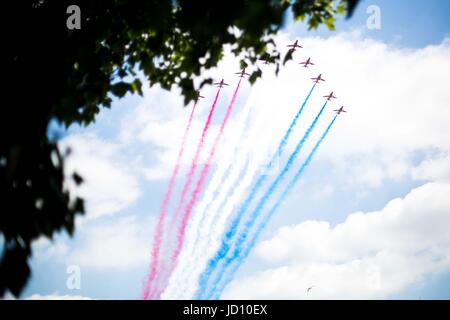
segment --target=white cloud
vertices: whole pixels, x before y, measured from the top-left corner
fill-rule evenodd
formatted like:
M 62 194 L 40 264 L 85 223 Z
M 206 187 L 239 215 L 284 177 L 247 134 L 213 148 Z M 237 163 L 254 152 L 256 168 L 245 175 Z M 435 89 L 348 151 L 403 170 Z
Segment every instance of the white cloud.
M 315 187 L 313 190 L 313 195 L 314 199 L 319 200 L 329 197 L 335 192 L 335 190 L 332 184 L 325 184 L 327 185 L 319 186 Z
M 403 199 L 398 198 L 391 201 L 381 210 L 367 213 L 361 212 L 350 214 L 344 222 L 332 228 L 328 222 L 314 221 L 307 221 L 294 226 L 282 227 L 273 238 L 262 242 L 257 246 L 256 252 L 257 256 L 271 266 L 267 269 L 250 276 L 240 278 L 232 282 L 224 294 L 224 298 L 242 299 L 280 299 L 329 298 L 333 299 L 360 298 L 386 298 L 412 284 L 422 281 L 428 275 L 444 271 L 450 269 L 450 235 L 448 231 L 450 227 L 450 184 L 434 182 L 426 184 L 413 190 Z M 308 296 L 306 294 L 306 287 L 315 286 Z
M 152 180 L 161 180 L 170 176 L 180 145 L 186 124 L 190 113 L 192 109 L 192 104 L 183 109 L 183 105 L 181 97 L 173 93 L 167 92 L 157 87 L 144 90 L 144 99 L 142 103 L 136 107 L 134 111 L 121 122 L 120 137 L 122 143 L 137 143 L 147 146 L 149 151 L 151 150 L 151 160 L 141 167 L 142 172 L 147 179 Z M 194 155 L 198 140 L 200 137 L 204 124 L 205 104 L 199 105 L 196 110 L 182 160 L 182 165 L 185 169 L 189 164 Z M 217 126 L 214 125 L 210 127 L 209 138 L 217 131 Z M 210 146 L 211 139 L 207 139 L 206 147 Z M 203 153 L 200 160 L 204 160 L 206 153 Z
M 94 218 L 119 212 L 131 205 L 136 201 L 140 194 L 139 184 L 137 179 L 132 173 L 128 163 L 122 158 L 120 154 L 124 146 L 110 141 L 101 140 L 93 134 L 75 134 L 67 137 L 61 143 L 62 148 L 70 147 L 73 153 L 68 157 L 65 170 L 67 175 L 77 172 L 83 177 L 84 183 L 77 188 L 72 182 L 68 187 L 73 191 L 72 195 L 78 195 L 85 199 L 86 203 L 87 218 Z
M 121 270 L 133 267 L 147 265 L 149 262 L 151 235 L 153 230 L 153 223 L 150 221 L 142 221 L 142 217 L 138 222 L 137 217 L 129 216 L 109 222 L 104 221 L 100 224 L 91 224 L 84 226 L 80 234 L 83 243 L 80 248 L 73 250 L 69 255 L 67 259 L 68 263 L 78 265 L 81 267 L 89 267 L 103 269 L 116 269 Z
M 435 181 L 443 181 L 450 182 L 450 155 L 446 154 L 432 158 L 425 159 L 420 165 L 413 169 L 412 173 L 414 178 L 419 179 Z
M 27 300 L 92 300 L 91 298 L 83 296 L 75 295 L 60 295 L 57 293 L 55 293 L 50 295 L 46 295 L 34 294 L 24 299 Z
M 54 293 L 48 295 L 34 294 L 33 294 L 27 297 L 23 298 L 23 300 L 93 300 L 89 297 L 77 295 L 62 295 L 57 292 Z M 8 300 L 17 300 L 17 298 L 8 291 L 7 291 L 5 295 L 1 299 Z
M 63 239 L 59 239 L 55 241 L 50 240 L 46 237 L 42 236 L 32 243 L 33 247 L 33 257 L 40 260 L 57 258 L 66 255 L 70 250 L 69 246 Z

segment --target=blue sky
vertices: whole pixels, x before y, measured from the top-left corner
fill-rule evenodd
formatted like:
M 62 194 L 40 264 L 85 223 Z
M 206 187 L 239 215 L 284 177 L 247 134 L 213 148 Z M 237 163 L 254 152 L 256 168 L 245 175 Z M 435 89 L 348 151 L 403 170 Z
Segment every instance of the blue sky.
M 371 1 L 363 0 L 358 6 L 352 18 L 351 19 L 339 18 L 335 28 L 339 32 L 348 31 L 356 27 L 364 26 L 368 17 L 366 11 L 368 6 L 373 5 L 379 6 L 381 10 L 382 28 L 379 30 L 373 30 L 365 29 L 366 36 L 397 46 L 413 48 L 419 48 L 427 45 L 440 43 L 444 37 L 449 35 L 449 19 L 450 3 L 445 0 L 419 1 L 421 0 L 398 0 L 394 1 L 384 0 L 377 0 Z M 312 34 L 316 34 L 322 36 L 330 36 L 335 33 L 322 26 L 318 31 L 312 31 Z M 298 36 L 304 36 L 311 35 L 311 31 L 308 32 L 301 24 L 294 30 Z
M 80 147 L 87 145 L 84 156 L 76 164 L 92 165 L 106 161 L 115 172 L 110 177 L 119 177 L 117 190 L 102 180 L 102 185 L 108 188 L 104 192 L 97 187 L 84 192 L 95 192 L 92 202 L 98 206 L 88 206 L 87 217 L 97 217 L 80 221 L 79 230 L 71 240 L 64 234 L 57 236 L 54 246 L 44 243 L 37 247 L 37 255 L 32 259 L 33 277 L 24 293 L 24 297 L 35 295 L 74 295 L 102 299 L 124 298 L 131 299 L 139 298 L 142 282 L 148 267 L 148 257 L 135 257 L 142 252 L 137 249 L 141 245 L 128 238 L 129 233 L 142 233 L 143 251 L 148 247 L 148 252 L 153 229 L 153 220 L 156 216 L 167 179 L 158 177 L 158 173 L 150 169 L 170 167 L 171 161 L 163 157 L 174 153 L 164 154 L 164 147 L 154 143 L 155 133 L 144 128 L 142 131 L 122 127 L 132 124 L 143 125 L 141 121 L 148 120 L 157 126 L 166 119 L 176 118 L 174 127 L 179 129 L 189 112 L 188 108 L 183 109 L 178 92 L 169 93 L 160 91 L 150 91 L 152 99 L 128 95 L 122 100 L 115 99 L 112 108 L 102 110 L 95 123 L 86 129 L 73 127 L 63 134 L 65 139 Z M 388 202 L 397 197 L 402 198 L 431 180 L 427 175 L 389 173 L 380 178 L 374 174 L 364 175 L 371 170 L 375 172 L 386 168 L 386 163 L 392 162 L 401 168 L 405 160 L 416 170 L 423 161 L 433 156 L 433 147 L 442 152 L 439 145 L 406 146 L 407 155 L 395 153 L 379 164 L 372 151 L 365 153 L 359 150 L 339 157 L 355 164 L 364 163 L 367 167 L 356 168 L 353 177 L 347 176 L 348 164 L 335 163 L 326 156 L 331 143 L 352 143 L 337 139 L 346 124 L 353 124 L 345 119 L 325 147 L 324 156 L 318 156 L 307 170 L 301 182 L 268 226 L 261 239 L 268 244 L 275 240 L 282 227 L 300 225 L 307 220 L 328 221 L 332 228 L 344 223 L 350 213 L 382 211 Z M 362 1 L 351 19 L 339 19 L 335 32 L 329 32 L 322 27 L 317 31 L 307 31 L 304 24 L 288 21 L 283 36 L 292 39 L 312 38 L 311 43 L 326 43 L 327 39 L 348 44 L 353 42 L 362 43 L 368 39 L 388 45 L 383 52 L 394 50 L 394 57 L 404 53 L 408 60 L 410 50 L 419 50 L 431 45 L 439 46 L 449 34 L 450 3 L 444 0 L 424 1 L 386 1 Z M 388 292 L 380 297 L 399 299 L 419 299 L 450 298 L 450 268 L 439 272 L 424 273 L 415 281 Z M 246 261 L 236 277 L 251 282 L 251 277 L 266 269 L 270 271 L 272 263 L 260 258 L 264 255 L 262 246 Z M 96 253 L 103 255 L 101 241 L 108 242 L 108 250 L 115 247 L 114 239 L 100 239 L 97 234 L 113 235 L 122 226 L 128 233 L 122 235 L 125 243 L 122 247 L 117 247 L 117 260 L 112 260 L 105 254 L 105 262 L 95 263 Z M 82 285 L 80 290 L 69 290 L 66 286 L 66 267 L 78 259 L 82 259 Z M 365 9 L 370 5 L 378 5 L 381 10 L 381 30 L 368 30 L 365 26 L 368 15 Z M 130 251 L 136 250 L 134 262 L 116 268 L 107 266 L 108 261 L 114 264 L 127 249 L 126 244 L 133 246 Z M 252 91 L 246 83 L 236 106 L 241 110 Z M 166 131 L 162 128 L 160 134 L 169 141 L 179 141 L 181 132 Z M 219 113 L 214 121 L 216 125 L 229 99 L 223 99 L 218 106 Z M 108 199 L 110 191 L 115 207 L 104 209 L 101 202 Z M 199 128 L 207 110 L 202 109 L 197 117 Z M 351 34 L 355 32 L 359 34 L 336 40 L 336 34 Z M 98 146 L 107 145 L 107 149 L 97 156 Z M 343 103 L 357 101 L 343 95 Z M 157 115 L 145 113 L 142 109 L 162 113 Z M 385 92 L 372 89 L 375 94 L 382 96 Z M 100 251 L 85 251 L 91 247 L 98 247 Z M 383 131 L 388 124 L 381 123 L 379 130 Z M 232 296 L 234 287 L 232 283 L 228 294 Z M 300 91 L 291 96 L 302 96 L 304 90 Z M 355 89 L 362 88 L 363 84 L 355 83 Z M 409 75 L 396 74 L 401 80 Z M 333 57 L 332 53 L 328 56 L 340 61 L 339 55 Z M 340 88 L 341 84 L 335 80 L 336 87 Z M 100 232 L 95 228 L 106 227 Z M 331 62 L 321 61 L 326 66 Z M 331 82 L 336 79 L 331 73 Z M 351 112 L 344 117 L 352 117 Z M 387 113 L 386 117 L 395 116 Z

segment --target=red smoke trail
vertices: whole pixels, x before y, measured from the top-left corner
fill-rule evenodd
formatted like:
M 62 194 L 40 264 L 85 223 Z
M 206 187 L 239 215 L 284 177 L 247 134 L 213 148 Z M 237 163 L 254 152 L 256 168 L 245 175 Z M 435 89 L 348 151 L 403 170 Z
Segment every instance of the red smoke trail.
M 190 215 L 194 206 L 197 201 L 203 186 L 206 180 L 211 162 L 215 154 L 218 145 L 220 140 L 223 135 L 224 129 L 227 122 L 229 118 L 236 99 L 242 78 L 239 81 L 220 127 L 220 130 L 215 140 L 208 156 L 208 158 L 202 169 L 201 173 L 191 197 L 182 217 L 180 225 L 177 236 L 177 244 L 176 248 L 172 257 L 170 269 L 170 274 L 175 265 L 176 260 L 181 250 L 184 239 L 185 231 Z M 156 294 L 158 299 L 161 293 L 161 291 Z
M 217 136 L 211 149 L 207 160 L 203 167 L 201 172 L 200 177 L 194 190 L 191 198 L 185 210 L 184 214 L 182 218 L 181 223 L 178 234 L 178 240 L 177 247 L 173 256 L 174 257 L 173 261 L 175 260 L 179 253 L 181 249 L 183 241 L 185 229 L 191 212 L 199 196 L 209 171 L 209 166 L 215 154 L 216 149 L 223 134 L 225 126 L 228 120 L 235 102 L 242 78 L 239 81 L 227 110 L 224 118 L 221 124 L 220 130 Z
M 183 134 L 182 141 L 178 154 L 174 168 L 171 176 L 169 180 L 168 187 L 164 195 L 163 200 L 161 204 L 158 222 L 155 232 L 155 237 L 153 246 L 151 254 L 151 265 L 148 277 L 145 286 L 143 294 L 143 299 L 147 299 L 149 294 L 150 287 L 151 281 L 155 278 L 161 244 L 162 239 L 163 227 L 171 197 L 174 187 L 176 178 L 178 174 L 180 167 L 181 159 L 183 155 L 185 146 L 192 122 L 194 113 L 197 105 L 197 101 L 193 107 L 189 117 L 188 123 Z
M 180 213 L 189 189 L 192 182 L 193 177 L 197 167 L 200 153 L 203 148 L 204 143 L 208 129 L 209 129 L 212 118 L 219 95 L 221 87 L 219 87 L 215 98 L 208 116 L 207 120 L 203 129 L 202 135 L 199 143 L 194 157 L 192 161 L 190 170 L 188 173 L 187 179 L 184 185 L 182 190 L 180 199 L 177 206 L 173 217 L 172 218 L 172 224 L 177 220 Z
M 198 161 L 201 150 L 202 150 L 208 129 L 209 129 L 212 118 L 218 99 L 221 87 L 219 87 L 212 105 L 206 122 L 202 132 L 201 138 L 199 143 L 194 157 L 191 164 L 191 167 L 188 173 L 187 179 L 184 185 L 182 190 L 180 199 L 173 217 L 172 218 L 172 224 L 177 218 L 180 212 L 190 186 L 192 183 L 193 176 L 195 172 L 198 165 Z M 157 278 L 159 259 L 159 253 L 161 245 L 161 236 L 158 243 L 154 243 L 157 245 L 155 251 L 157 251 L 156 258 L 152 264 L 153 268 L 151 270 L 147 281 L 148 283 L 147 288 L 144 293 L 144 299 L 150 298 L 154 297 L 154 293 L 152 292 L 150 287 L 153 281 Z M 152 255 L 153 259 L 155 257 Z

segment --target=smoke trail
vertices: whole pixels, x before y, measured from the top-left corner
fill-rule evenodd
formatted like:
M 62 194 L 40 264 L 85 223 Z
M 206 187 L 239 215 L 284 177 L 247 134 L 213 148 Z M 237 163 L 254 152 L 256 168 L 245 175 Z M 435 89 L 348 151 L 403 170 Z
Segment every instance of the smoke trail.
M 156 274 L 156 267 L 158 263 L 158 258 L 161 244 L 163 227 L 168 207 L 174 187 L 176 178 L 178 174 L 180 167 L 181 161 L 184 151 L 184 149 L 191 126 L 194 113 L 197 105 L 197 101 L 193 107 L 189 117 L 188 122 L 183 135 L 181 145 L 177 157 L 174 168 L 170 177 L 167 189 L 164 195 L 163 200 L 160 207 L 160 211 L 157 226 L 155 232 L 155 236 L 154 243 L 151 254 L 151 265 L 146 284 L 144 290 L 143 295 L 143 299 L 147 299 L 149 294 L 150 286 L 149 288 L 150 283 L 154 278 Z
M 323 112 L 326 106 L 328 101 L 326 101 L 323 106 L 302 138 L 289 158 L 285 166 L 263 195 L 250 215 L 243 229 L 238 236 L 235 245 L 235 252 L 239 252 L 240 248 L 245 240 L 248 233 L 264 206 L 283 179 L 294 163 L 300 151 Z M 226 256 L 230 248 L 230 243 L 221 248 L 222 252 L 220 256 L 217 256 L 218 259 L 213 263 L 217 264 L 221 260 L 223 260 L 223 264 L 216 274 L 217 274 L 216 278 L 212 283 L 211 290 L 209 291 L 213 292 L 219 281 L 222 273 L 235 258 L 234 254 L 230 257 Z M 237 234 L 237 224 L 234 230 L 230 230 L 232 234 Z
M 216 150 L 221 138 L 223 135 L 224 129 L 230 116 L 233 107 L 235 103 L 238 91 L 239 90 L 242 78 L 240 78 L 238 84 L 236 88 L 221 125 L 219 133 L 216 138 L 210 151 L 209 157 L 204 165 L 199 178 L 196 186 L 192 194 L 191 199 L 186 208 L 184 214 L 182 218 L 181 223 L 178 234 L 178 239 L 177 247 L 173 256 L 175 260 L 177 258 L 182 245 L 186 226 L 188 220 L 191 212 L 199 196 L 204 183 L 208 174 L 210 165 L 215 154 Z
M 243 147 L 243 139 L 250 139 L 244 134 L 248 124 L 253 104 L 253 95 L 251 95 L 238 117 L 238 123 L 234 131 L 237 132 L 231 144 L 232 148 L 226 154 L 227 158 L 220 161 L 218 167 L 215 172 L 205 191 L 202 201 L 198 203 L 191 217 L 186 230 L 185 241 L 182 252 L 180 253 L 177 264 L 169 280 L 169 283 L 163 295 L 172 299 L 176 299 L 183 295 L 185 295 L 193 288 L 190 284 L 191 275 L 194 273 L 197 265 L 189 262 L 200 260 L 199 254 L 203 255 L 209 245 L 209 240 L 201 241 L 208 237 L 208 233 L 212 231 L 212 225 L 216 219 L 221 209 L 217 209 L 222 203 L 227 190 L 231 188 L 241 171 L 244 164 L 241 160 L 248 149 Z
M 193 273 L 199 275 L 202 271 L 202 267 L 208 260 L 209 252 L 214 253 L 219 248 L 220 244 L 219 239 L 224 230 L 227 221 L 235 206 L 238 202 L 242 194 L 246 194 L 246 190 L 251 186 L 252 181 L 255 171 L 250 170 L 246 170 L 246 166 L 243 171 L 245 174 L 243 178 L 239 180 L 239 184 L 227 200 L 222 212 L 218 212 L 215 216 L 218 218 L 213 221 L 213 223 L 208 231 L 207 239 L 203 239 L 202 243 L 206 245 L 207 250 L 201 258 L 206 258 L 204 264 L 199 262 L 198 258 L 193 268 Z M 196 289 L 194 286 L 198 282 L 198 278 L 196 278 L 188 288 L 189 289 L 185 294 L 189 298 L 191 297 L 190 292 L 193 288 L 194 293 Z M 248 160 L 244 159 L 245 163 Z
M 264 215 L 260 223 L 257 227 L 256 230 L 246 246 L 240 250 L 237 246 L 232 257 L 235 262 L 228 274 L 215 291 L 213 298 L 219 298 L 225 287 L 232 279 L 236 271 L 249 254 L 255 245 L 260 234 L 275 213 L 279 208 L 298 181 L 300 177 L 313 158 L 319 147 L 329 132 L 337 117 L 336 114 L 305 160 L 296 173 L 267 214 Z
M 215 98 L 208 116 L 207 120 L 203 129 L 202 135 L 199 143 L 194 157 L 191 164 L 191 167 L 181 193 L 181 196 L 174 214 L 172 218 L 172 226 L 176 220 L 177 220 L 182 208 L 189 189 L 193 179 L 194 174 L 198 165 L 198 162 L 201 150 L 202 150 L 208 129 L 209 129 L 212 118 L 219 95 L 221 87 L 219 87 Z
M 251 130 L 250 135 L 246 135 L 244 140 L 240 145 L 239 153 L 234 157 L 236 161 L 232 163 L 230 172 L 227 177 L 224 183 L 220 188 L 221 192 L 218 195 L 206 216 L 205 223 L 200 230 L 194 230 L 198 239 L 199 246 L 195 248 L 196 256 L 192 257 L 186 254 L 184 247 L 179 259 L 181 264 L 183 260 L 187 261 L 192 260 L 196 262 L 190 264 L 188 278 L 185 274 L 177 275 L 180 279 L 177 281 L 183 283 L 185 289 L 179 290 L 176 286 L 175 275 L 170 280 L 171 284 L 164 293 L 165 297 L 171 299 L 182 297 L 182 299 L 189 299 L 194 295 L 197 288 L 198 278 L 203 271 L 203 267 L 220 246 L 220 240 L 221 236 L 225 230 L 226 224 L 243 194 L 248 194 L 247 190 L 251 187 L 255 174 L 258 170 L 258 166 L 250 165 L 249 149 L 247 145 L 254 142 L 255 135 L 260 135 L 258 130 Z M 261 122 L 258 127 L 267 128 L 273 118 L 264 117 L 264 121 Z M 251 155 L 254 159 L 260 153 L 256 153 Z M 188 228 L 193 229 L 191 221 Z
M 176 247 L 172 255 L 169 268 L 167 274 L 170 274 L 172 272 L 181 249 L 183 244 L 184 236 L 187 224 L 188 221 L 193 208 L 201 192 L 209 171 L 210 165 L 214 157 L 216 150 L 224 131 L 226 125 L 231 114 L 232 109 L 235 103 L 237 95 L 242 79 L 240 78 L 234 93 L 231 101 L 229 105 L 224 118 L 221 124 L 219 132 L 215 139 L 207 159 L 203 167 L 196 185 L 192 193 L 191 198 L 186 207 L 183 214 L 177 234 L 177 240 Z M 159 297 L 161 293 L 163 288 L 160 287 L 157 293 L 156 292 L 156 297 Z
M 200 277 L 199 282 L 198 295 L 206 291 L 207 282 L 218 263 L 227 253 L 229 249 L 231 239 L 232 239 L 237 231 L 238 226 L 242 218 L 256 194 L 259 188 L 262 186 L 266 179 L 267 175 L 261 175 L 256 182 L 245 201 L 241 206 L 236 216 L 233 220 L 230 227 L 223 238 L 221 247 L 214 257 L 210 259 L 206 268 Z M 289 137 L 314 89 L 316 84 L 314 84 L 311 89 L 289 127 L 281 141 L 277 150 L 277 151 L 269 162 L 269 167 L 275 161 L 276 157 L 283 153 Z M 327 104 L 325 103 L 318 116 L 319 116 Z
M 175 214 L 180 211 L 188 190 L 192 182 L 192 179 L 195 172 L 197 166 L 200 153 L 203 147 L 204 143 L 212 118 L 217 103 L 221 88 L 219 87 L 212 105 L 202 132 L 201 138 L 197 146 L 196 152 L 192 161 L 190 170 L 186 181 L 184 185 L 182 190 L 181 197 L 178 203 L 177 210 Z M 159 255 L 161 244 L 162 234 L 162 230 L 161 231 L 159 242 L 155 243 L 157 249 L 155 249 L 155 255 L 152 254 L 152 267 L 149 274 L 147 282 L 147 288 L 144 293 L 145 300 L 146 299 L 153 296 L 151 287 L 153 283 L 158 276 L 158 271 L 160 262 L 159 259 Z M 163 225 L 161 224 L 161 229 Z
M 282 139 L 275 154 L 274 154 L 272 158 L 269 162 L 268 167 L 271 167 L 278 156 L 282 154 L 286 145 L 290 135 L 298 120 L 306 104 L 316 85 L 314 84 L 309 93 L 303 102 L 301 107 L 295 116 Z M 264 183 L 267 176 L 265 175 L 261 175 L 244 203 L 239 211 L 238 215 L 233 221 L 231 229 L 236 228 L 242 216 L 245 212 L 256 194 L 256 192 L 263 183 Z M 226 237 L 231 238 L 234 234 L 228 234 L 227 232 Z
M 226 191 L 219 194 L 209 212 L 206 216 L 209 223 L 205 225 L 198 231 L 197 236 L 201 239 L 199 251 L 201 255 L 195 259 L 196 263 L 192 265 L 190 269 L 192 275 L 190 278 L 182 277 L 186 290 L 178 290 L 179 294 L 184 295 L 184 299 L 190 299 L 197 289 L 198 279 L 210 256 L 219 249 L 221 236 L 224 232 L 227 225 L 226 223 L 233 212 L 243 194 L 247 194 L 248 190 L 251 186 L 255 175 L 259 170 L 257 166 L 249 164 L 249 153 L 248 148 L 244 146 L 249 142 L 254 141 L 254 137 L 247 136 L 245 141 L 242 144 L 241 152 L 237 155 L 236 160 L 232 165 L 232 169 L 225 184 L 221 186 L 221 189 Z M 265 118 L 265 121 L 260 124 L 259 128 L 267 128 L 273 118 Z M 301 113 L 303 109 L 299 109 L 294 117 L 289 127 L 293 126 Z M 171 292 L 165 292 L 166 297 L 173 299 L 175 295 Z M 259 130 L 252 130 L 252 136 L 259 135 Z M 284 138 L 283 144 L 279 149 L 283 150 L 288 132 Z M 206 233 L 206 236 L 200 236 L 199 232 Z M 185 250 L 183 249 L 184 259 L 190 256 L 185 256 Z M 262 159 L 255 162 L 260 163 Z M 172 284 L 172 291 L 175 289 Z M 257 154 L 253 154 L 253 158 Z

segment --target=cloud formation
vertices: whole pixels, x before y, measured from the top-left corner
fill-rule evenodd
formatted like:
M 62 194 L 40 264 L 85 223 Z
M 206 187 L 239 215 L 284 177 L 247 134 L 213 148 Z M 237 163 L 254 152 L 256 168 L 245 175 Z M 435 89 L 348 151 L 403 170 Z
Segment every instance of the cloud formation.
M 59 144 L 64 148 L 70 147 L 72 151 L 71 155 L 67 159 L 65 170 L 67 175 L 77 172 L 83 177 L 84 183 L 77 187 L 72 184 L 68 186 L 73 191 L 73 195 L 78 195 L 85 199 L 86 203 L 87 219 L 94 219 L 102 216 L 109 215 L 122 211 L 131 205 L 137 200 L 141 193 L 137 177 L 132 173 L 129 164 L 121 156 L 124 146 L 115 142 L 103 140 L 92 133 L 78 134 L 70 135 Z
M 104 221 L 100 224 L 85 225 L 79 234 L 83 238 L 81 247 L 71 251 L 68 256 L 67 261 L 71 264 L 98 269 L 120 270 L 149 264 L 150 242 L 154 223 L 144 223 L 150 219 L 137 218 L 133 216 L 128 216 L 108 222 Z
M 391 201 L 381 210 L 366 213 L 360 212 L 350 214 L 344 222 L 332 227 L 328 222 L 309 220 L 294 226 L 282 227 L 271 239 L 261 242 L 256 249 L 257 256 L 271 266 L 266 269 L 251 276 L 243 277 L 231 284 L 223 296 L 227 299 L 301 299 L 309 298 L 330 299 L 369 299 L 386 298 L 409 285 L 424 280 L 426 276 L 450 269 L 450 235 L 448 231 L 450 224 L 450 183 L 428 183 L 413 190 L 403 199 L 398 198 Z M 312 290 L 307 296 L 306 289 L 313 285 Z

